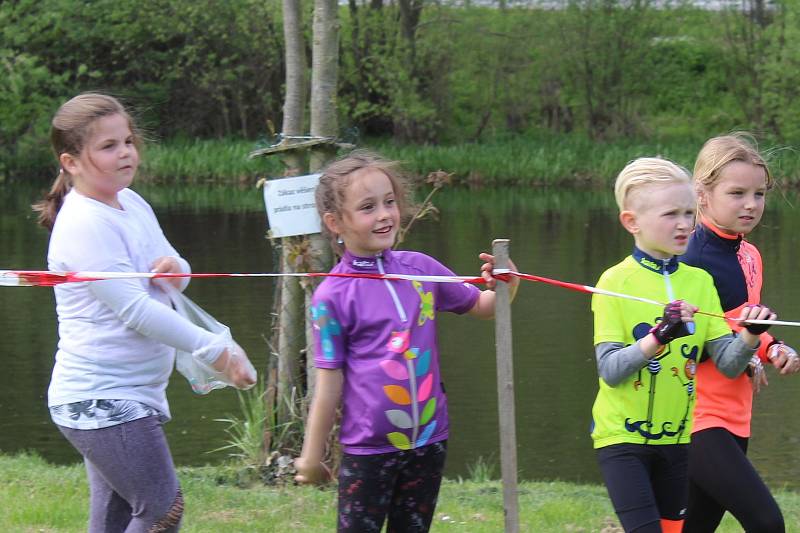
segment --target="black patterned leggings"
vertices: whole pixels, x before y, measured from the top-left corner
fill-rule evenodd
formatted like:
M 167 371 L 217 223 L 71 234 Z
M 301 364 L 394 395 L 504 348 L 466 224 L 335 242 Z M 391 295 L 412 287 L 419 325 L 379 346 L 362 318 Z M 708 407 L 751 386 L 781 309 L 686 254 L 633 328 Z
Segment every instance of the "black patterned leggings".
M 360 455 L 344 454 L 339 473 L 338 504 L 338 533 L 357 533 L 379 532 L 388 516 L 387 533 L 425 532 L 429 530 L 436 506 L 447 449 L 446 440 L 411 450 L 372 455 Z

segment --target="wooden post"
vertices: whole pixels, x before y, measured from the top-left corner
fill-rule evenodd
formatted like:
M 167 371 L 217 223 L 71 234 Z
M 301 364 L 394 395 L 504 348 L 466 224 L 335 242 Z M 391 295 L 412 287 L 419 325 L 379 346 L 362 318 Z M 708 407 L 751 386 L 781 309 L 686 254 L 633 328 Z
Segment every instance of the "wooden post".
M 517 462 L 517 447 L 515 417 L 515 407 L 510 296 L 509 286 L 503 282 L 498 282 L 495 290 L 496 294 L 495 325 L 500 443 L 501 472 L 502 476 L 505 525 L 505 533 L 519 533 Z M 509 239 L 495 239 L 492 246 L 496 269 L 509 269 Z

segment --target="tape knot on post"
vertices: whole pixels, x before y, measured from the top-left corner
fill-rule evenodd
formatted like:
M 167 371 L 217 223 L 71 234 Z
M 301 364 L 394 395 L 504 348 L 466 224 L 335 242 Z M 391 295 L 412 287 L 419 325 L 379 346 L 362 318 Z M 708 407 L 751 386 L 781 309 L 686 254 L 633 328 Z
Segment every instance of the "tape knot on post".
M 503 282 L 508 283 L 511 279 L 511 270 L 507 268 L 495 268 L 492 272 L 492 277 Z

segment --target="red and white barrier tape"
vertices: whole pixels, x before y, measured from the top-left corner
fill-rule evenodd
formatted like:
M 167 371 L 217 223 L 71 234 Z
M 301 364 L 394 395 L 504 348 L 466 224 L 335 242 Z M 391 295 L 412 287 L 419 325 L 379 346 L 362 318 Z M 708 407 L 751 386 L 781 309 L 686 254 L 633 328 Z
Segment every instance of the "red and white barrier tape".
M 466 276 L 436 276 L 397 274 L 315 272 L 311 273 L 150 273 L 124 272 L 66 272 L 15 270 L 0 270 L 0 286 L 52 286 L 69 283 L 122 279 L 195 278 L 252 278 L 285 277 L 336 277 L 420 281 L 448 283 L 465 283 L 480 284 L 486 282 L 482 277 Z M 496 278 L 507 282 L 512 276 L 525 280 L 545 283 L 575 291 L 621 298 L 642 302 L 663 307 L 666 303 L 627 294 L 608 291 L 591 286 L 557 280 L 550 278 L 503 269 L 497 269 L 493 272 Z M 800 326 L 800 322 L 794 322 L 774 320 L 749 320 L 748 323 L 790 326 Z M 696 313 L 731 320 L 726 317 L 700 310 Z

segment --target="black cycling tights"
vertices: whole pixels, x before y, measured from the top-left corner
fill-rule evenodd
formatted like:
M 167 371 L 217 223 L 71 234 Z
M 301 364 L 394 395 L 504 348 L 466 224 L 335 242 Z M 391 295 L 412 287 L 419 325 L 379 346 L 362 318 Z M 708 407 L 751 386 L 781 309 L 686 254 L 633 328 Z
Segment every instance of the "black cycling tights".
M 785 533 L 785 527 L 781 511 L 768 489 L 746 456 L 748 439 L 739 437 L 722 428 L 709 428 L 693 434 L 689 448 L 689 501 L 683 533 L 713 533 L 727 510 L 739 521 L 746 533 Z

